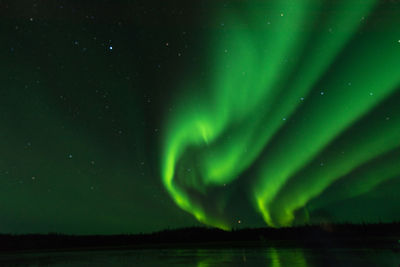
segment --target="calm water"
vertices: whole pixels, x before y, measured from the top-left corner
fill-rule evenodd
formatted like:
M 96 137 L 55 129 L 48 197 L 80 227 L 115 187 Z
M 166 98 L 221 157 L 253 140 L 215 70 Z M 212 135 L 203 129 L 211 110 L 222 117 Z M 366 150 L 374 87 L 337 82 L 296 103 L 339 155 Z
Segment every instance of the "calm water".
M 217 266 L 271 266 L 275 267 L 286 266 L 400 266 L 400 253 L 396 253 L 391 250 L 345 249 L 316 250 L 304 249 L 246 248 L 234 248 L 230 249 L 145 249 L 141 250 L 107 251 L 67 252 L 0 254 L 0 266 L 57 266 L 61 267 L 100 266 L 194 266 L 198 267 Z

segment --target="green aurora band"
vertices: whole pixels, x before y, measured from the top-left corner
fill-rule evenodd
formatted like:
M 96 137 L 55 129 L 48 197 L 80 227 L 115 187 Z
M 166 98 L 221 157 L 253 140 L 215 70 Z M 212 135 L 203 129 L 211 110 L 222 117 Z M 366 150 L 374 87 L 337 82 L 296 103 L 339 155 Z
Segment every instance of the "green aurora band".
M 178 97 L 177 107 L 167 120 L 163 151 L 162 174 L 164 185 L 178 206 L 192 214 L 201 222 L 224 229 L 231 229 L 233 222 L 224 212 L 233 197 L 231 187 L 242 186 L 250 197 L 250 201 L 269 226 L 278 227 L 311 221 L 313 211 L 330 204 L 366 194 L 385 181 L 399 177 L 400 115 L 398 90 L 400 82 L 400 27 L 399 4 L 392 4 L 391 9 L 377 1 L 308 1 L 286 0 L 282 1 L 239 1 L 219 11 L 215 23 L 222 26 L 210 33 L 212 44 L 208 52 L 210 60 L 209 78 L 183 84 L 189 93 Z M 351 190 L 341 190 L 345 186 Z M 386 19 L 382 19 L 382 11 Z

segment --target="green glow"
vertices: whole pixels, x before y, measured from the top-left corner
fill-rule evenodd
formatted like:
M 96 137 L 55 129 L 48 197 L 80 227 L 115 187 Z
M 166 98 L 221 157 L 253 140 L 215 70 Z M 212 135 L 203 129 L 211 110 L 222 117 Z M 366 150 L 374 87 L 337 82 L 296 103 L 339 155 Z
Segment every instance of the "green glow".
M 287 0 L 271 3 L 264 1 L 234 5 L 218 14 L 216 21 L 223 22 L 221 26 L 210 39 L 215 40 L 210 48 L 210 75 L 208 83 L 200 80 L 196 86 L 185 84 L 189 93 L 178 99 L 177 107 L 167 120 L 162 172 L 164 184 L 178 206 L 194 215 L 199 221 L 228 230 L 233 222 L 225 216 L 224 209 L 231 196 L 228 189 L 222 190 L 227 185 L 234 185 L 239 178 L 246 180 L 246 189 L 252 193 L 252 200 L 267 224 L 271 226 L 291 225 L 295 219 L 295 213 L 336 181 L 347 175 L 362 165 L 397 147 L 400 134 L 400 123 L 396 119 L 367 131 L 365 138 L 355 139 L 347 131 L 367 114 L 395 92 L 400 81 L 400 47 L 397 41 L 400 31 L 382 21 L 379 29 L 353 39 L 360 32 L 377 2 L 373 0 L 360 2 L 348 1 L 336 1 L 332 3 Z M 337 142 L 347 153 L 343 157 L 333 153 Z M 325 168 L 320 168 L 318 162 L 321 157 L 327 162 Z M 217 201 L 211 205 L 207 201 L 212 194 Z M 249 169 L 252 173 L 251 178 L 243 174 Z M 324 13 L 326 9 L 334 10 L 329 13 Z
M 301 249 L 290 249 L 286 250 L 282 249 L 277 249 L 273 247 L 272 247 L 268 249 L 267 254 L 267 260 L 269 261 L 268 266 L 276 267 L 287 266 L 299 266 L 303 267 L 308 266 L 308 265 L 303 252 Z
M 400 156 L 400 150 L 396 149 L 395 151 L 387 153 L 376 161 L 370 162 L 363 168 L 357 169 L 347 175 L 342 177 L 336 181 L 336 183 L 329 187 L 316 198 L 310 201 L 310 209 L 314 210 L 341 200 L 353 198 L 368 193 L 377 186 L 391 179 L 398 179 L 400 175 L 400 164 L 398 164 Z M 340 188 L 340 190 L 336 189 Z
M 200 250 L 197 250 L 197 255 L 196 255 L 199 259 L 197 263 L 197 267 L 206 267 L 219 265 L 222 263 L 226 263 L 223 266 L 228 263 L 234 262 L 233 258 L 234 252 L 230 251 L 221 251 L 221 253 L 217 255 L 207 250 L 202 249 L 198 249 Z
M 364 46 L 354 53 L 351 58 L 347 58 L 348 65 L 337 72 L 335 76 L 327 79 L 323 86 L 326 95 L 333 94 L 328 101 L 324 101 L 323 97 L 319 100 L 314 102 L 298 112 L 298 117 L 307 117 L 307 121 L 302 121 L 287 129 L 280 138 L 279 144 L 271 149 L 271 155 L 281 154 L 281 151 L 285 151 L 285 158 L 280 158 L 270 161 L 266 155 L 266 162 L 260 171 L 261 183 L 257 185 L 256 196 L 264 206 L 268 206 L 282 186 L 292 175 L 306 164 L 338 135 L 362 115 L 395 90 L 399 83 L 400 72 L 398 59 L 399 49 L 391 43 L 392 36 L 380 36 L 381 40 L 366 37 L 365 43 L 373 42 L 373 45 Z M 269 224 L 273 225 L 268 212 L 264 210 L 264 217 Z M 301 130 L 294 140 L 292 133 L 300 128 Z M 346 88 L 344 81 L 351 81 L 351 88 Z M 391 136 L 391 131 L 381 133 Z M 379 46 L 384 52 L 375 48 Z M 359 157 L 369 157 L 365 154 Z M 374 77 L 369 80 L 365 77 Z M 390 146 L 383 141 L 382 144 Z M 302 152 L 299 158 L 298 152 Z M 336 170 L 341 167 L 335 166 Z M 365 153 L 369 150 L 365 148 Z
M 373 160 L 400 146 L 400 111 L 394 108 L 394 113 L 392 113 L 392 118 L 383 118 L 377 122 L 372 119 L 374 113 L 368 115 L 359 123 L 343 135 L 339 137 L 319 155 L 317 160 L 315 160 L 300 172 L 291 178 L 290 182 L 286 184 L 271 204 L 269 209 L 274 213 L 274 217 L 278 225 L 291 225 L 294 218 L 294 211 L 304 206 L 313 198 L 319 195 L 335 181 L 344 178 L 353 171 L 367 163 L 369 173 L 358 174 L 357 177 L 365 177 L 362 181 L 358 180 L 358 184 L 353 184 L 351 187 L 352 196 L 359 195 L 357 188 L 365 190 L 373 188 L 378 183 L 400 174 L 400 169 L 396 163 L 391 160 L 392 166 L 382 162 L 377 163 Z M 356 139 L 354 137 L 357 133 L 356 129 L 369 129 Z M 336 190 L 336 197 L 342 194 L 341 190 Z M 323 166 L 320 166 L 320 159 L 323 159 Z M 336 199 L 332 196 L 325 199 Z M 354 178 L 349 180 L 354 182 Z

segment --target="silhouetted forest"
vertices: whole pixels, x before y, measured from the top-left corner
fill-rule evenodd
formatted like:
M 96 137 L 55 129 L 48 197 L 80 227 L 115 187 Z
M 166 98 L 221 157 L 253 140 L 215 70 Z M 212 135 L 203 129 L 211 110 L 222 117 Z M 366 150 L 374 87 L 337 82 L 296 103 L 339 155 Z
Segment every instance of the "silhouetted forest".
M 28 234 L 20 235 L 4 234 L 0 235 L 0 251 L 44 249 L 48 250 L 57 249 L 79 249 L 142 248 L 185 247 L 191 246 L 196 247 L 205 246 L 209 247 L 218 246 L 230 247 L 241 246 L 292 246 L 315 247 L 341 247 L 356 246 L 380 248 L 398 248 L 400 237 L 400 222 L 394 223 L 364 224 L 325 224 L 283 228 L 265 228 L 235 229 L 231 231 L 225 231 L 214 228 L 204 228 L 200 227 L 177 229 L 170 229 L 148 234 L 104 235 L 67 235 L 54 233 L 44 234 Z

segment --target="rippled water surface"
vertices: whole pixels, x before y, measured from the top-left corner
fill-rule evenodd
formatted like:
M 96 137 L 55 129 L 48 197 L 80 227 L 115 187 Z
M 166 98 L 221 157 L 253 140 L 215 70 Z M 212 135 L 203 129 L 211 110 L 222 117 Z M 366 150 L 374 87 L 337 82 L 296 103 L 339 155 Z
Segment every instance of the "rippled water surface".
M 16 253 L 0 254 L 0 266 L 57 266 L 61 267 L 84 266 L 195 266 L 199 267 L 214 266 L 271 266 L 275 267 L 282 266 L 400 266 L 400 253 L 391 250 L 355 249 L 307 249 L 259 248 L 223 248 L 218 249 L 152 249 L 130 250 L 86 251 L 49 252 L 43 253 Z

